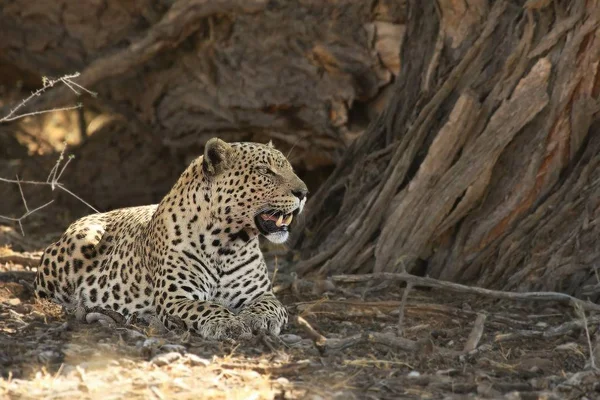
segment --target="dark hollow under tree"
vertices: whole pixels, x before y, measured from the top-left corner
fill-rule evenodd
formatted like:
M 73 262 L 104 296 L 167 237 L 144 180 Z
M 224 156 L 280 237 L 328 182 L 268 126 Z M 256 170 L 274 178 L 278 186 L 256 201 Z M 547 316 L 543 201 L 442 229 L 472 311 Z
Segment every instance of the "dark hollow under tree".
M 387 109 L 348 150 L 337 168 L 308 204 L 309 212 L 292 244 L 301 250 L 305 260 L 299 264 L 300 274 L 317 271 L 321 274 L 412 271 L 443 279 L 512 290 L 551 289 L 597 298 L 600 291 L 600 68 L 599 1 L 494 1 L 478 0 L 426 2 L 415 0 L 408 2 L 407 28 L 401 52 L 402 67 Z

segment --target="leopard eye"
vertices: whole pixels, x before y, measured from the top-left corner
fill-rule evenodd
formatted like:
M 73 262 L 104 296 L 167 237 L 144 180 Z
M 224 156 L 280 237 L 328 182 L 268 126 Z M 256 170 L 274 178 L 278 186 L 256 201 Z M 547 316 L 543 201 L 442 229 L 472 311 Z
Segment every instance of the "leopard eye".
M 259 174 L 266 175 L 275 175 L 275 172 L 271 170 L 271 169 L 265 166 L 258 166 L 257 168 L 256 166 L 256 170 Z

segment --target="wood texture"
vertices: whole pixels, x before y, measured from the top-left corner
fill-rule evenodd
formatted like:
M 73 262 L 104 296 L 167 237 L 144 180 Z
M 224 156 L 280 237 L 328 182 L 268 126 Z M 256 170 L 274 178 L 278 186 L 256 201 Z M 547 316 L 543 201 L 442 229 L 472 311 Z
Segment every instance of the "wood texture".
M 335 171 L 307 207 L 315 208 L 292 243 L 304 250 L 300 273 L 397 272 L 399 268 L 449 280 L 513 290 L 559 290 L 578 295 L 598 282 L 599 247 L 592 244 L 600 232 L 594 221 L 599 217 L 598 130 L 600 83 L 600 6 L 597 1 L 547 2 L 517 6 L 514 2 L 496 1 L 438 2 L 439 9 L 418 1 L 409 1 L 406 35 L 402 48 L 402 68 L 386 111 L 349 149 Z M 366 262 L 360 255 L 374 246 L 373 254 Z

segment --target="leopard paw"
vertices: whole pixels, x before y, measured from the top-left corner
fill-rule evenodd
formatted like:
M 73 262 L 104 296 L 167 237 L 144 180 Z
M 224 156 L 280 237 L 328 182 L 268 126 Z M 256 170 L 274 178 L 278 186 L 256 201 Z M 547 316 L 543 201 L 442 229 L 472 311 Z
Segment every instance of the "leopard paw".
M 251 329 L 240 319 L 235 317 L 219 319 L 206 322 L 200 327 L 200 333 L 204 338 L 213 340 L 234 339 L 248 339 L 252 337 Z
M 251 329 L 253 333 L 267 333 L 277 337 L 285 323 L 284 319 L 276 315 L 268 314 L 261 314 L 250 311 L 243 311 L 238 315 L 244 323 L 246 325 Z

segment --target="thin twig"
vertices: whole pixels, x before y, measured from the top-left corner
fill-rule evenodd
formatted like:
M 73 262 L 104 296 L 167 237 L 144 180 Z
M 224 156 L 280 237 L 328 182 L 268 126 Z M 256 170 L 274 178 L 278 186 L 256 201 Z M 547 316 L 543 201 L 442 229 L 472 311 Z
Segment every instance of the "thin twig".
M 74 156 L 69 156 L 66 162 L 62 164 L 67 146 L 65 145 L 59 156 L 58 160 L 51 170 L 46 181 L 47 182 L 29 181 L 22 181 L 17 175 L 16 180 L 0 178 L 0 182 L 14 184 L 18 185 L 22 201 L 25 208 L 25 212 L 21 217 L 16 218 L 0 215 L 0 219 L 16 222 L 20 227 L 22 235 L 25 236 L 25 232 L 23 226 L 22 221 L 35 212 L 40 210 L 53 202 L 51 201 L 30 211 L 22 186 L 23 184 L 36 185 L 50 185 L 52 192 L 57 188 L 65 192 L 78 200 L 96 212 L 99 212 L 95 208 L 61 184 L 59 181 L 71 160 Z M 72 110 L 82 108 L 81 103 L 73 106 L 40 110 L 24 113 L 19 113 L 19 111 L 35 98 L 41 96 L 43 93 L 61 83 L 78 95 L 83 91 L 95 97 L 98 95 L 72 80 L 81 74 L 77 73 L 63 76 L 57 79 L 51 79 L 44 76 L 42 80 L 42 87 L 33 92 L 16 106 L 10 110 L 8 114 L 0 119 L 0 123 L 13 121 L 30 116 L 34 116 L 51 112 Z
M 340 275 L 334 276 L 330 279 L 335 282 L 346 283 L 353 283 L 364 282 L 378 279 L 399 281 L 406 282 L 411 282 L 415 285 L 452 291 L 461 293 L 474 294 L 499 299 L 537 301 L 554 301 L 571 305 L 578 304 L 586 311 L 600 311 L 600 305 L 578 299 L 565 293 L 553 292 L 510 292 L 488 289 L 472 286 L 468 286 L 427 277 L 420 277 L 405 273 L 372 273 L 374 274 L 352 275 Z
M 315 344 L 315 345 L 320 346 L 324 345 L 327 340 L 327 338 L 321 334 L 316 330 L 302 317 L 298 316 L 296 320 L 299 326 L 309 337 Z
M 48 176 L 46 180 L 46 182 L 51 184 L 52 190 L 54 190 L 57 179 L 56 175 L 58 170 L 59 169 L 61 164 L 64 159 L 64 154 L 66 150 L 67 146 L 66 142 L 65 141 L 64 145 L 63 149 L 62 149 L 56 162 L 52 169 L 50 171 Z
M 22 186 L 23 184 L 36 185 L 42 185 L 49 186 L 53 192 L 57 188 L 80 201 L 94 211 L 98 213 L 99 211 L 90 204 L 64 186 L 59 180 L 62 176 L 67 166 L 74 157 L 69 156 L 64 164 L 61 163 L 65 159 L 64 154 L 67 147 L 66 142 L 63 149 L 61 152 L 57 161 L 51 170 L 45 182 L 37 181 L 23 181 L 17 176 L 14 180 L 12 179 L 0 178 L 0 182 L 14 184 L 18 185 L 22 201 L 25 208 L 25 213 L 17 218 L 0 215 L 0 219 L 16 222 L 19 226 L 22 234 L 25 237 L 25 233 L 22 222 L 29 216 L 53 203 L 53 200 L 50 201 L 30 211 Z
M 300 327 L 314 343 L 316 348 L 322 353 L 339 351 L 357 345 L 362 345 L 369 343 L 384 345 L 391 348 L 411 352 L 415 352 L 423 349 L 423 343 L 404 338 L 398 337 L 391 333 L 372 332 L 368 331 L 347 337 L 337 339 L 327 338 L 320 333 L 314 328 L 302 317 L 297 317 L 296 321 Z M 433 346 L 430 350 L 446 356 L 453 357 L 460 355 L 464 353 L 449 349 Z
M 64 83 L 76 93 L 78 93 L 76 90 L 71 87 L 71 85 L 75 86 L 80 89 L 84 91 L 93 97 L 97 97 L 97 92 L 93 92 L 73 81 L 70 78 L 64 77 L 60 80 Z
M 595 359 L 594 350 L 591 338 L 589 331 L 588 322 L 585 312 L 579 305 L 575 305 L 575 310 L 576 314 L 578 314 L 581 319 L 586 336 L 590 358 L 590 369 L 596 370 L 597 368 Z
M 337 339 L 327 338 L 320 333 L 314 328 L 302 317 L 298 316 L 296 321 L 300 327 L 309 337 L 313 342 L 320 353 L 330 352 L 334 352 L 342 350 L 352 346 L 364 343 L 366 340 L 366 335 L 358 334 L 345 338 Z
M 46 207 L 51 204 L 55 200 L 52 200 L 40 206 L 34 209 L 35 210 L 28 211 L 20 217 L 18 218 L 14 218 L 0 215 L 0 218 L 6 220 L 17 222 L 21 230 L 22 235 L 25 236 L 24 227 L 23 229 L 22 221 L 29 216 L 34 213 Z
M 399 313 L 397 331 L 397 335 L 399 336 L 403 336 L 403 328 L 405 313 L 405 309 L 409 293 L 413 287 L 413 284 L 409 282 L 406 287 L 402 296 L 400 308 L 399 306 Z
M 21 183 L 20 183 L 18 175 L 17 174 L 16 178 L 19 189 L 23 203 L 25 207 L 26 212 L 29 212 L 29 210 L 26 199 L 24 195 Z
M 76 95 L 82 94 L 74 88 L 79 88 L 96 98 L 97 93 L 91 91 L 74 82 L 72 79 L 79 77 L 80 73 L 76 72 L 76 73 L 64 76 L 57 79 L 52 79 L 45 77 L 42 78 L 42 87 L 33 92 L 26 98 L 21 101 L 18 105 L 11 109 L 9 113 L 4 117 L 0 118 L 0 123 L 9 122 L 24 118 L 29 116 L 33 116 L 58 111 L 67 111 L 81 108 L 82 104 L 78 103 L 77 105 L 57 108 L 46 109 L 25 113 L 18 114 L 17 112 L 24 107 L 35 98 L 40 96 L 45 92 L 55 86 L 59 83 L 63 84 L 73 91 Z
M 74 158 L 74 156 L 72 155 L 70 155 L 67 160 L 62 167 L 60 172 L 56 178 L 57 183 L 60 179 L 65 170 L 68 165 Z
M 71 106 L 55 108 L 40 110 L 26 113 L 17 115 L 11 117 L 10 115 L 0 119 L 0 123 L 13 121 L 27 117 L 31 116 L 35 116 L 48 113 L 55 112 L 75 110 L 81 108 L 83 104 L 79 103 L 77 105 Z
M 62 183 L 58 183 L 57 186 L 60 189 L 69 194 L 73 197 L 81 202 L 97 213 L 101 212 L 95 208 L 90 204 L 74 193 L 65 187 Z

